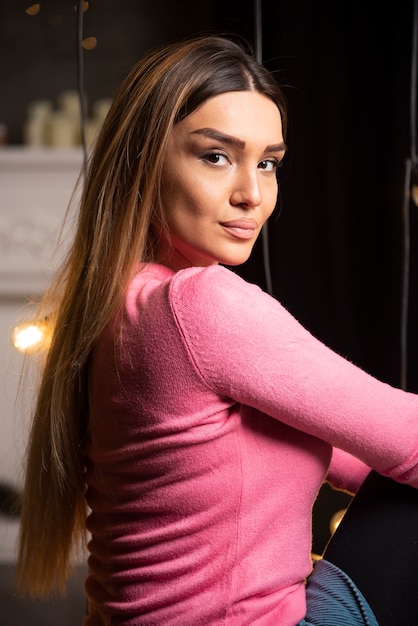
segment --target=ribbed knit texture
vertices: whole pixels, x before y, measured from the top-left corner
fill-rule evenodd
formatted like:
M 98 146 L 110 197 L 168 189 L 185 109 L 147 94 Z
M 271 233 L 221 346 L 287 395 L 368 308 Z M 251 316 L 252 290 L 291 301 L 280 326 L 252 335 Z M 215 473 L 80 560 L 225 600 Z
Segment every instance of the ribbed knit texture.
M 371 608 L 362 594 L 353 582 L 346 574 L 333 564 L 321 559 L 317 564 L 315 570 L 308 583 L 307 590 L 308 613 L 306 619 L 302 620 L 298 626 L 379 626 Z

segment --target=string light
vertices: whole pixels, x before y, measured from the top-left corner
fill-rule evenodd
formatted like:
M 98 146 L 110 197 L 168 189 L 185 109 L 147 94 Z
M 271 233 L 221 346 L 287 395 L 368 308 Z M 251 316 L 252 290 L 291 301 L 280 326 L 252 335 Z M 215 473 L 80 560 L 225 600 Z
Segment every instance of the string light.
M 26 9 L 26 13 L 29 15 L 33 16 L 38 14 L 39 13 L 41 9 L 41 5 L 39 4 L 33 4 Z
M 84 1 L 83 3 L 83 7 L 82 8 L 84 14 L 89 8 L 89 3 L 88 1 Z M 75 11 L 77 11 L 79 6 L 75 5 L 74 8 Z
M 85 38 L 82 43 L 83 48 L 87 50 L 91 50 L 95 48 L 97 45 L 97 41 L 96 37 L 90 36 L 92 37 Z

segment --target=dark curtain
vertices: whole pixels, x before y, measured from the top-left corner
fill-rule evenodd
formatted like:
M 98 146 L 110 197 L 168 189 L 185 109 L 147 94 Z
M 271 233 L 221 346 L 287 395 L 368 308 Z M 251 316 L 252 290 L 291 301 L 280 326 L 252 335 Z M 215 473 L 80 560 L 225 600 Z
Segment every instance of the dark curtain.
M 405 163 L 411 154 L 410 95 L 414 2 L 407 1 L 382 8 L 380 1 L 353 2 L 294 0 L 265 0 L 261 5 L 263 62 L 273 71 L 284 88 L 289 106 L 288 156 L 284 171 L 280 171 L 281 189 L 280 207 L 269 225 L 270 268 L 274 295 L 312 332 L 327 344 L 377 377 L 396 386 L 401 386 L 401 320 L 404 272 L 404 225 L 408 222 L 411 239 L 409 303 L 407 389 L 418 391 L 416 312 L 417 308 L 416 288 L 418 208 L 411 204 L 409 221 L 403 219 Z M 255 2 L 225 2 L 218 11 L 219 28 L 255 42 Z M 237 272 L 266 287 L 261 240 L 250 261 Z

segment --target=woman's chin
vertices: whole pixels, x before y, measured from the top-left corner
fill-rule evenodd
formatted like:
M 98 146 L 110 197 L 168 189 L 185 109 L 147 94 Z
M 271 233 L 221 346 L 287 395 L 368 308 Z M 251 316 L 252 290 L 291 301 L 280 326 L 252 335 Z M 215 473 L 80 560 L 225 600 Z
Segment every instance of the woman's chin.
M 224 260 L 220 260 L 219 263 L 223 265 L 231 266 L 232 267 L 239 266 L 245 263 L 250 257 L 252 250 L 245 254 L 237 255 L 226 256 Z

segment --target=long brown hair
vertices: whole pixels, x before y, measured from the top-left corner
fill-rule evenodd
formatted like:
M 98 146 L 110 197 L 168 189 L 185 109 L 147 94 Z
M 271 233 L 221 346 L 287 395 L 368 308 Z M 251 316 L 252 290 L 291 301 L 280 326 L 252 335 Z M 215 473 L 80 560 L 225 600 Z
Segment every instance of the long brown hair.
M 104 124 L 88 165 L 74 240 L 66 259 L 41 303 L 40 317 L 47 317 L 53 328 L 52 342 L 43 366 L 28 446 L 25 483 L 22 504 L 18 565 L 18 583 L 21 591 L 44 597 L 54 590 L 64 588 L 75 547 L 85 538 L 86 511 L 83 454 L 83 444 L 88 428 L 88 393 L 89 359 L 97 338 L 121 306 L 124 292 L 138 261 L 152 261 L 158 235 L 165 223 L 160 198 L 161 171 L 168 138 L 173 125 L 190 114 L 209 98 L 224 92 L 256 90 L 274 101 L 280 110 L 284 131 L 286 126 L 286 109 L 282 92 L 269 72 L 239 45 L 222 36 L 199 37 L 155 50 L 143 58 L 130 72 L 118 91 Z

